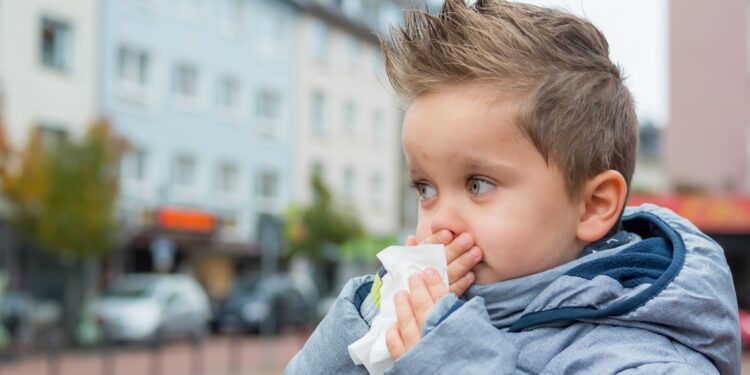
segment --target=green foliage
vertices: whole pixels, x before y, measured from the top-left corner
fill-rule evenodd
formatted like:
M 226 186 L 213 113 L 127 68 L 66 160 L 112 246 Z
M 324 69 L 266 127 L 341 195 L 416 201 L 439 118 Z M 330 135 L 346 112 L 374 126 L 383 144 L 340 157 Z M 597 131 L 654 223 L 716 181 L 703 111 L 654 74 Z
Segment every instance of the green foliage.
M 106 121 L 94 122 L 85 137 L 77 143 L 63 136 L 51 143 L 40 130 L 34 130 L 16 168 L 4 168 L 2 174 L 3 192 L 10 206 L 12 222 L 28 240 L 63 257 L 85 258 L 98 256 L 109 250 L 116 230 L 114 213 L 117 194 L 118 177 L 117 166 L 125 148 L 125 142 L 115 136 Z
M 347 259 L 353 260 L 357 259 L 361 260 L 374 261 L 376 254 L 387 247 L 398 243 L 398 237 L 395 235 L 383 235 L 379 236 L 375 235 L 364 234 L 348 241 L 341 247 L 341 254 Z
M 306 257 L 315 263 L 320 263 L 331 255 L 326 253 L 326 249 L 334 245 L 340 246 L 349 240 L 362 235 L 363 231 L 361 225 L 352 213 L 334 204 L 332 197 L 329 190 L 318 176 L 313 176 L 312 183 L 315 199 L 311 205 L 303 208 L 293 207 L 287 212 L 286 218 L 285 235 L 290 247 L 291 255 L 299 254 Z

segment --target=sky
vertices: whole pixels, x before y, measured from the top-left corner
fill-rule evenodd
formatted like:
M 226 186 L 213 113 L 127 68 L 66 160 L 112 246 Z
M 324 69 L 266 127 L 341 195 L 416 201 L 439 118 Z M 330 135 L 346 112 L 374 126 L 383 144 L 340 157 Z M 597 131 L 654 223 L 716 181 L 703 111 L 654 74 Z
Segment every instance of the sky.
M 668 119 L 668 0 L 522 0 L 528 3 L 550 7 L 561 8 L 588 19 L 603 32 L 610 45 L 610 57 L 622 70 L 626 78 L 626 83 L 635 97 L 639 119 L 642 121 L 649 120 L 658 126 L 666 126 Z

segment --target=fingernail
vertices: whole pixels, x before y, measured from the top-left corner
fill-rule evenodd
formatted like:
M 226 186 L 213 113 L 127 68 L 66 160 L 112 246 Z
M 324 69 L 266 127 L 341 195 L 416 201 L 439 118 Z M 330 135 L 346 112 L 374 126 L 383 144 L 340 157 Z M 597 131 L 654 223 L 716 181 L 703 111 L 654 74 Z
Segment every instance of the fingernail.
M 471 255 L 473 256 L 476 261 L 481 261 L 483 255 L 481 250 L 477 247 L 473 247 L 470 251 Z
M 452 238 L 451 232 L 447 230 L 443 230 L 438 233 L 438 238 L 441 242 L 445 243 L 449 242 Z
M 473 283 L 475 279 L 475 275 L 473 273 L 469 273 L 465 276 L 468 282 Z
M 422 276 L 418 273 L 414 273 L 409 276 L 409 280 L 410 284 L 419 281 L 419 280 Z
M 430 268 L 423 271 L 424 277 L 428 280 L 434 280 L 439 277 L 439 275 L 435 269 Z

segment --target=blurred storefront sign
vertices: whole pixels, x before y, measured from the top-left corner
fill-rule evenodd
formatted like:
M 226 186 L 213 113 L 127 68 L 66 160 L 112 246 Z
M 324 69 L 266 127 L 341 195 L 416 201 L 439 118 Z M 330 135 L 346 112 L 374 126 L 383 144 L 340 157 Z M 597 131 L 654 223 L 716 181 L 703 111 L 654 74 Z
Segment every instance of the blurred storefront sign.
M 733 234 L 750 233 L 750 196 L 720 196 L 698 195 L 635 195 L 628 198 L 627 206 L 636 206 L 646 203 L 652 203 L 669 209 L 689 220 L 704 232 L 716 234 Z
M 169 207 L 165 207 L 159 209 L 156 213 L 157 222 L 160 228 L 171 230 L 191 232 L 202 233 L 211 233 L 217 228 L 217 219 L 214 214 L 203 211 Z

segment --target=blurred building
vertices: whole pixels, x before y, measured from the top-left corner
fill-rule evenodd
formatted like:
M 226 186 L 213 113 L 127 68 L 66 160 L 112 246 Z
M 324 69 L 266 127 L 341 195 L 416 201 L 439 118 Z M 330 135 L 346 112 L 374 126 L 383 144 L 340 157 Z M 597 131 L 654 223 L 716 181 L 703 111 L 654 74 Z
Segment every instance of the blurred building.
M 81 135 L 89 123 L 97 117 L 98 111 L 96 103 L 97 51 L 99 38 L 97 18 L 100 3 L 96 0 L 71 0 L 67 1 L 41 0 L 15 1 L 2 0 L 0 5 L 0 103 L 9 138 L 15 147 L 23 147 L 30 128 L 37 126 L 54 138 L 66 134 Z
M 113 268 L 129 271 L 151 271 L 157 268 L 157 258 L 166 258 L 166 269 L 196 273 L 213 296 L 224 294 L 236 272 L 259 262 L 259 217 L 280 217 L 289 204 L 293 185 L 291 158 L 295 92 L 296 8 L 289 1 L 269 0 L 216 0 L 134 1 L 102 0 L 101 21 L 99 99 L 102 113 L 131 143 L 132 148 L 122 164 L 120 208 L 125 252 L 112 260 Z
M 729 0 L 718 4 L 697 0 L 672 0 L 669 5 L 670 23 L 669 29 L 670 41 L 670 91 L 669 124 L 665 131 L 665 160 L 669 179 L 673 186 L 680 186 L 686 189 L 733 193 L 750 193 L 750 3 L 746 0 Z
M 382 56 L 376 33 L 385 29 L 387 24 L 400 20 L 400 5 L 391 1 L 300 1 L 301 15 L 297 27 L 298 42 L 297 87 L 298 117 L 296 121 L 294 167 L 296 177 L 294 199 L 303 204 L 312 202 L 311 176 L 318 173 L 333 191 L 335 197 L 355 211 L 367 231 L 376 234 L 394 233 L 398 231 L 401 196 L 400 131 L 402 112 L 384 74 Z
M 746 0 L 733 0 L 717 3 L 694 0 L 672 0 L 669 5 L 670 65 L 670 120 L 664 136 L 664 156 L 670 184 L 678 192 L 708 194 L 659 197 L 657 202 L 669 207 L 690 219 L 701 229 L 722 245 L 733 274 L 740 308 L 750 308 L 750 190 L 750 3 Z

